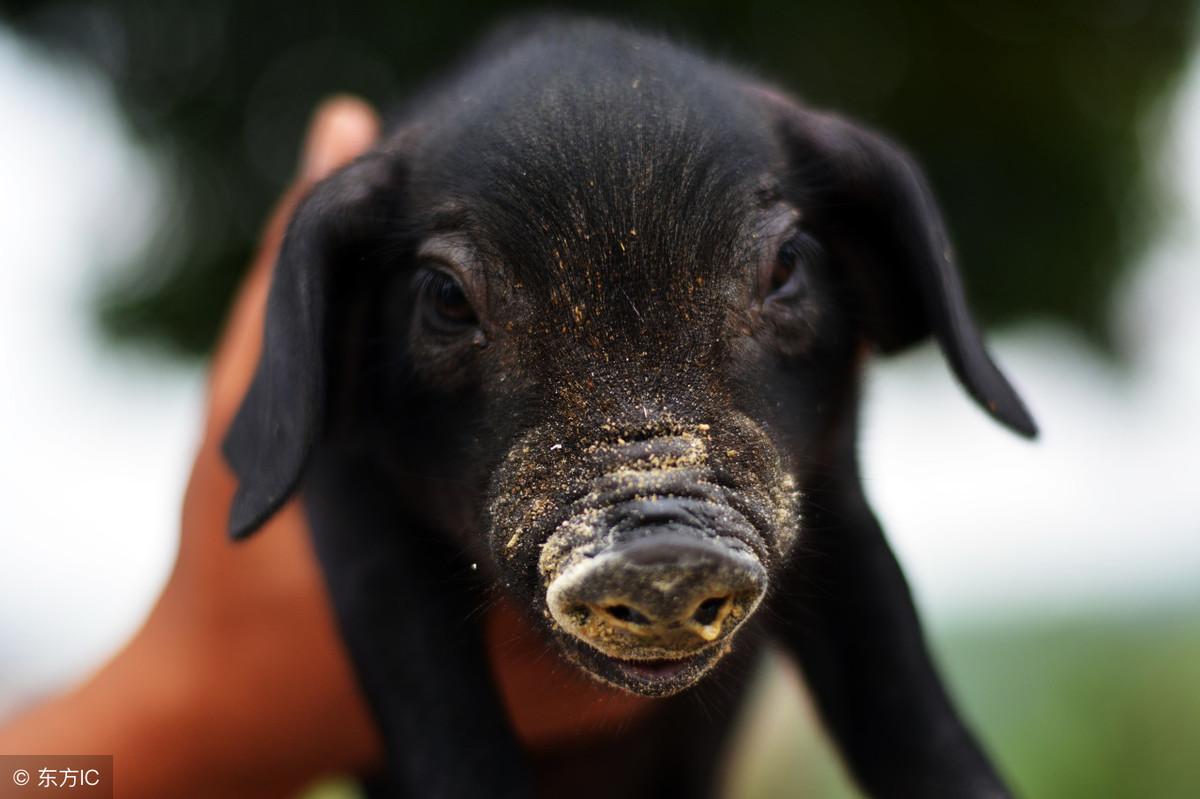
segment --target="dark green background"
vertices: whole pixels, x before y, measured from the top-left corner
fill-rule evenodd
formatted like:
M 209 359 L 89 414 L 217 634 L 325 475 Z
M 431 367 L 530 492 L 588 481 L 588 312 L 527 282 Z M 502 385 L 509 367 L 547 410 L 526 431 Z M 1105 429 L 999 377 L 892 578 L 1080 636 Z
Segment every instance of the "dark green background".
M 609 3 L 584 9 L 636 20 L 673 33 L 770 77 L 817 105 L 840 109 L 894 134 L 911 148 L 928 168 L 954 233 L 974 303 L 988 323 L 1001 323 L 1032 315 L 1063 319 L 1103 346 L 1112 343 L 1106 321 L 1113 286 L 1147 241 L 1165 210 L 1149 182 L 1148 156 L 1156 140 L 1155 114 L 1180 72 L 1194 29 L 1196 3 L 1179 0 L 1115 0 L 1021 3 L 950 0 L 798 2 Z M 320 97 L 339 91 L 356 92 L 386 108 L 458 54 L 489 24 L 525 6 L 509 3 L 358 2 L 326 5 L 302 2 L 193 2 L 189 0 L 112 0 L 108 2 L 10 2 L 3 15 L 22 32 L 78 55 L 112 78 L 136 135 L 168 166 L 173 194 L 159 234 L 98 298 L 99 315 L 110 333 L 191 354 L 208 350 L 268 207 L 290 175 L 305 120 Z

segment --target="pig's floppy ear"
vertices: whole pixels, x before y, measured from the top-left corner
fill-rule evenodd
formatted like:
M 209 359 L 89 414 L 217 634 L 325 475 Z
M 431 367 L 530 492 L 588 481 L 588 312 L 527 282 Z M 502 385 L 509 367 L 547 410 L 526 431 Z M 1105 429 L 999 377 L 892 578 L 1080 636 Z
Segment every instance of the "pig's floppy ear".
M 940 212 L 923 173 L 909 155 L 887 139 L 833 115 L 809 111 L 770 91 L 760 92 L 777 114 L 788 158 L 798 182 L 804 217 L 838 260 L 846 264 L 858 304 L 857 315 L 868 338 L 882 353 L 896 352 L 932 334 L 958 380 L 979 405 L 1006 427 L 1026 437 L 1036 436 L 1037 426 L 1019 396 L 987 352 L 969 307 Z
M 328 325 L 331 297 L 347 270 L 354 271 L 370 247 L 376 246 L 387 222 L 395 219 L 400 168 L 397 157 L 376 150 L 360 158 L 317 185 L 301 203 L 290 221 L 275 268 L 268 297 L 261 354 L 250 386 L 224 440 L 223 451 L 239 482 L 229 517 L 229 534 L 236 539 L 250 535 L 295 492 L 324 422 L 327 389 Z

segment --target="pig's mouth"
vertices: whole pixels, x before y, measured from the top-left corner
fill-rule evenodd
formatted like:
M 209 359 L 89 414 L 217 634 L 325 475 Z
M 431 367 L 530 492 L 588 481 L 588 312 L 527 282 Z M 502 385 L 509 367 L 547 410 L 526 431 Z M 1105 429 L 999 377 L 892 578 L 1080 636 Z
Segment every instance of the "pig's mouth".
M 616 688 L 644 696 L 665 697 L 678 693 L 692 686 L 711 670 L 727 651 L 727 646 L 717 646 L 679 658 L 633 659 L 612 656 L 572 640 L 569 644 L 569 656 L 580 667 L 597 679 Z

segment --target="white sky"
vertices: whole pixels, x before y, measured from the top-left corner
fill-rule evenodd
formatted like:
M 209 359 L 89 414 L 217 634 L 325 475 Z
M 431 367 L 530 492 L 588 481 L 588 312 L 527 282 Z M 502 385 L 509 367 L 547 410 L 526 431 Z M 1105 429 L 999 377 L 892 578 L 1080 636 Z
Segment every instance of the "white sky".
M 164 581 L 174 554 L 179 502 L 198 429 L 202 382 L 201 370 L 105 349 L 96 339 L 88 303 L 100 263 L 118 263 L 154 228 L 158 177 L 149 159 L 130 142 L 107 86 L 75 68 L 50 62 L 0 30 L 0 388 L 0 717 L 17 702 L 85 672 L 135 629 Z M 1044 432 L 1033 446 L 1005 433 L 967 402 L 931 347 L 875 367 L 869 394 L 863 455 L 869 490 L 926 613 L 936 625 L 953 619 L 1127 606 L 1200 595 L 1200 209 L 1200 60 L 1195 62 L 1175 104 L 1171 142 L 1161 158 L 1183 203 L 1180 216 L 1124 290 L 1116 310 L 1138 358 L 1131 372 L 1123 375 L 1060 328 L 1034 324 L 992 336 L 994 350 L 1029 402 Z

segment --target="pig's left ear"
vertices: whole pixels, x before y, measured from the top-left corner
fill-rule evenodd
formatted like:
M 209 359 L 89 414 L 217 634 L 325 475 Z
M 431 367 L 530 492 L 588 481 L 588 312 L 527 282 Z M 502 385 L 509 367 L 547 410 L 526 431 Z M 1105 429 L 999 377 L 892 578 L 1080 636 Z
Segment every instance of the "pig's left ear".
M 397 156 L 379 151 L 368 153 L 317 185 L 298 207 L 289 224 L 274 271 L 268 297 L 261 355 L 252 382 L 223 442 L 223 451 L 239 482 L 229 517 L 229 533 L 234 539 L 247 536 L 264 523 L 295 492 L 324 423 L 328 370 L 328 319 L 334 297 L 378 241 L 389 223 L 397 218 L 401 166 Z
M 967 302 L 939 208 L 920 168 L 907 153 L 885 138 L 838 117 L 802 108 L 783 96 L 767 90 L 756 90 L 778 123 L 804 218 L 838 261 L 845 263 L 858 304 L 856 315 L 869 340 L 883 353 L 896 352 L 932 334 L 957 378 L 972 397 L 994 418 L 1022 436 L 1035 437 L 1037 426 L 1019 396 L 988 354 Z

